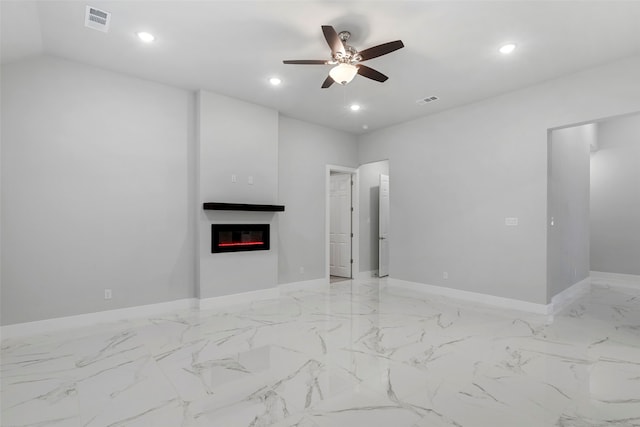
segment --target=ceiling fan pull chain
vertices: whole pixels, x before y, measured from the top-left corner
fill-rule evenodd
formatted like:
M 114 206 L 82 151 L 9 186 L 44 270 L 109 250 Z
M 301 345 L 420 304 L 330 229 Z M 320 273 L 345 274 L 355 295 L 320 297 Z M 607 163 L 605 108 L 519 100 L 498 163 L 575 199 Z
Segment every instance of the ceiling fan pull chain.
M 347 95 L 346 93 L 348 89 L 347 90 L 347 85 L 342 85 L 343 89 L 343 106 L 345 109 L 348 108 L 348 105 L 346 101 Z
M 343 85 L 343 106 L 347 107 L 346 106 L 347 104 L 346 101 L 346 94 L 347 86 L 345 85 Z

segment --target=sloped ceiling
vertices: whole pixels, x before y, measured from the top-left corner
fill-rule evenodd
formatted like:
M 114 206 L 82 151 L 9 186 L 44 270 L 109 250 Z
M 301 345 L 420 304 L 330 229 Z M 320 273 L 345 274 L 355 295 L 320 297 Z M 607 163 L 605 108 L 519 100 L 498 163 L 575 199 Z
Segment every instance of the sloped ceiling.
M 1 51 L 3 64 L 44 53 L 191 90 L 205 89 L 277 109 L 286 115 L 353 133 L 362 133 L 479 100 L 587 68 L 640 53 L 640 2 L 606 1 L 405 1 L 338 2 L 316 1 L 91 1 L 4 1 L 0 2 L 2 20 Z M 334 85 L 328 89 L 319 89 L 331 66 L 282 65 L 282 59 L 329 59 L 329 49 L 320 30 L 321 25 L 333 25 L 337 31 L 348 30 L 352 33 L 350 44 L 360 50 L 388 41 L 401 39 L 407 47 L 388 55 L 368 61 L 367 65 L 389 75 L 389 80 L 382 84 L 358 76 L 347 86 Z M 84 27 L 85 8 L 87 4 L 112 13 L 110 32 L 104 33 Z M 149 31 L 157 37 L 152 44 L 143 44 L 135 36 L 136 31 Z M 519 45 L 513 54 L 506 56 L 497 52 L 504 42 L 513 42 Z M 433 95 L 440 100 L 420 106 L 416 100 Z M 284 81 L 279 87 L 270 86 L 267 79 L 276 75 Z M 363 106 L 359 112 L 351 112 L 347 106 L 354 102 Z

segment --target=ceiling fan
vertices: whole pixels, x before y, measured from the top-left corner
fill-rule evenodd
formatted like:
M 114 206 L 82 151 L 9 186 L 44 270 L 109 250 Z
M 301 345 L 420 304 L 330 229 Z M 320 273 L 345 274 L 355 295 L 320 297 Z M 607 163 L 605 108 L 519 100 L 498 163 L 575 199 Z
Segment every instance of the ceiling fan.
M 321 27 L 325 38 L 331 50 L 331 59 L 327 60 L 284 60 L 283 64 L 322 65 L 337 65 L 329 71 L 329 75 L 322 84 L 321 88 L 328 88 L 335 82 L 342 85 L 346 85 L 358 74 L 364 77 L 380 82 L 386 81 L 388 77 L 376 70 L 361 64 L 362 62 L 387 54 L 404 47 L 402 41 L 398 40 L 382 44 L 360 51 L 358 51 L 347 43 L 351 35 L 349 31 L 343 31 L 338 34 L 332 26 L 325 25 Z

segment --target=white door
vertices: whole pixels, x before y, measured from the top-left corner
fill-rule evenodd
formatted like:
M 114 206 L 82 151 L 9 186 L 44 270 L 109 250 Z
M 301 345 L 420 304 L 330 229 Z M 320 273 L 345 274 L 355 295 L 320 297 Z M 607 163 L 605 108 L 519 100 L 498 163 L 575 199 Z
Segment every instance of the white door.
M 379 206 L 379 277 L 384 277 L 389 275 L 389 176 L 380 174 Z
M 351 182 L 351 174 L 334 174 L 330 176 L 330 275 L 335 276 L 351 278 Z

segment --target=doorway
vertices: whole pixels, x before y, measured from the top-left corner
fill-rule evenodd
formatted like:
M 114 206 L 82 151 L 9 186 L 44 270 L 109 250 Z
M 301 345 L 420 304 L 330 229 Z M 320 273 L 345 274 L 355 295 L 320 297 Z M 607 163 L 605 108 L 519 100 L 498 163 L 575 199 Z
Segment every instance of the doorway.
M 358 174 L 357 169 L 328 165 L 326 173 L 326 276 L 332 284 L 337 281 L 353 279 L 358 271 L 358 252 Z
M 579 287 L 595 275 L 619 278 L 623 281 L 640 281 L 640 268 L 637 262 L 640 251 L 640 242 L 635 237 L 640 226 L 640 194 L 637 190 L 637 183 L 640 176 L 640 147 L 637 136 L 640 129 L 640 114 L 634 113 L 549 130 L 548 146 L 547 293 L 549 302 L 557 295 L 575 286 Z
M 388 187 L 390 172 L 388 159 L 361 164 L 358 169 L 360 221 L 360 271 L 355 274 L 360 278 L 381 277 L 388 275 L 390 234 L 389 233 L 389 191 Z
M 352 174 L 333 172 L 330 175 L 330 227 L 329 234 L 330 250 L 329 265 L 331 282 L 335 282 L 337 278 L 352 278 L 352 213 L 353 209 L 352 204 Z

